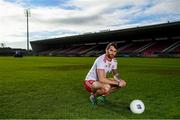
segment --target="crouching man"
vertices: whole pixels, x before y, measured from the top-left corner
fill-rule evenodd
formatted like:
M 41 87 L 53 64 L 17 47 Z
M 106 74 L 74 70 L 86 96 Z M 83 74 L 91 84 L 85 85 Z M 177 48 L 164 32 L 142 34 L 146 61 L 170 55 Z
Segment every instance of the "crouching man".
M 117 51 L 117 45 L 114 43 L 109 43 L 105 49 L 106 53 L 98 57 L 95 61 L 92 67 L 88 73 L 85 79 L 84 83 L 84 87 L 85 87 L 87 91 L 91 93 L 90 98 L 91 103 L 94 105 L 98 104 L 97 103 L 97 98 L 100 97 L 105 101 L 106 99 L 105 95 L 106 96 L 113 92 L 117 91 L 121 88 L 125 87 L 126 86 L 126 82 L 120 78 L 120 76 L 117 69 L 117 62 L 115 58 Z M 107 78 L 106 75 L 108 72 L 112 72 L 114 78 Z

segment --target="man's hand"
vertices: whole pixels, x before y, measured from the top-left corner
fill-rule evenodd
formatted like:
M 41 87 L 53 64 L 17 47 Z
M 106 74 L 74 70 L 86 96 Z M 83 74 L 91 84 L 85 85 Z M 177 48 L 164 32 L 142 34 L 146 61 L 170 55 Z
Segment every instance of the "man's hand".
M 118 82 L 118 86 L 121 87 L 125 87 L 126 86 L 126 82 L 123 80 L 115 80 Z

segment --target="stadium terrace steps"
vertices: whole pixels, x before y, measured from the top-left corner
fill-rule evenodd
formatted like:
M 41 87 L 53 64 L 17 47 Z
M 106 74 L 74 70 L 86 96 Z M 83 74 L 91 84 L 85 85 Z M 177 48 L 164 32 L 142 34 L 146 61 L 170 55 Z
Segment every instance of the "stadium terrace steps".
M 141 52 L 155 44 L 157 42 L 151 42 L 142 47 L 136 50 L 135 52 Z
M 154 44 L 148 48 L 143 51 L 145 53 L 154 54 L 158 53 L 162 53 L 163 50 L 170 46 L 175 42 L 173 41 L 169 41 L 165 40 L 163 41 L 156 41 L 155 44 Z
M 82 47 L 74 47 L 74 48 L 70 50 L 65 52 L 65 54 L 76 54 L 76 53 L 84 48 L 84 46 L 80 46 Z
M 130 53 L 134 52 L 138 49 L 147 44 L 147 42 L 133 42 L 131 45 L 120 51 L 123 53 Z
M 174 48 L 172 52 L 180 52 L 180 45 L 179 43 L 175 49 Z
M 167 48 L 162 51 L 164 52 L 170 52 L 177 48 L 179 45 L 179 43 L 180 41 L 178 41 L 176 42 Z
M 128 43 L 130 44 L 126 44 L 126 45 L 119 48 L 118 51 L 122 51 L 133 44 L 134 43 Z
M 136 41 L 129 43 L 118 43 L 118 46 L 122 46 L 118 49 L 118 52 L 117 56 L 126 56 L 130 55 L 135 56 L 140 56 L 144 55 L 146 56 L 150 55 L 164 54 L 164 53 L 166 54 L 170 52 L 173 52 L 180 53 L 180 41 L 174 40 L 170 41 L 164 40 L 158 40 L 154 41 Z M 87 45 L 69 46 L 64 46 L 60 48 L 52 49 L 51 49 L 44 51 L 39 52 L 39 55 L 43 55 L 60 56 L 99 56 L 99 55 L 104 53 L 105 52 L 106 44 L 96 44 L 94 45 Z
M 84 54 L 96 48 L 98 46 L 88 46 L 87 49 L 84 50 L 79 52 L 79 54 Z

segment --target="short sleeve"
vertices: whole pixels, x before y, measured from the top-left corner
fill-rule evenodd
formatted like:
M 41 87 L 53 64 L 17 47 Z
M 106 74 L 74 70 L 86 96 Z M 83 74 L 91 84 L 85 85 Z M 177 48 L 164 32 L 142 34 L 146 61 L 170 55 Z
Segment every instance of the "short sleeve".
M 97 69 L 105 69 L 105 65 L 103 60 L 101 59 L 97 59 L 96 62 Z
M 111 69 L 117 69 L 117 61 L 115 59 L 113 63 L 113 68 Z

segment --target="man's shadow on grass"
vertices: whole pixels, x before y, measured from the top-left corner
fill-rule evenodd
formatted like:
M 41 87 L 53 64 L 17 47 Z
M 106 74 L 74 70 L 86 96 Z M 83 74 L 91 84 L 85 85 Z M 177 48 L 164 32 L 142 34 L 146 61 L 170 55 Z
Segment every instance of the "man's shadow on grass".
M 98 104 L 98 106 L 112 111 L 118 113 L 130 113 L 129 103 L 127 102 L 117 101 L 119 102 L 115 101 L 108 101 L 104 104 Z

